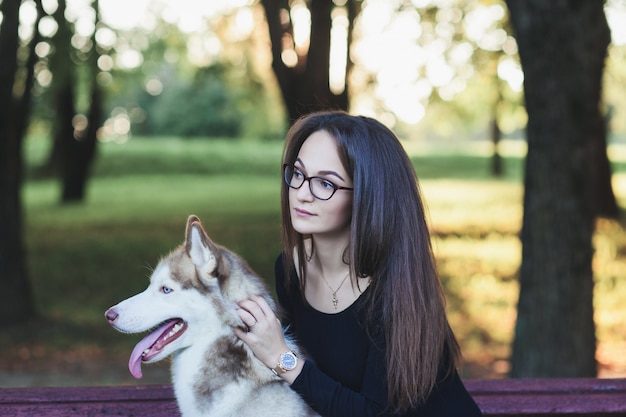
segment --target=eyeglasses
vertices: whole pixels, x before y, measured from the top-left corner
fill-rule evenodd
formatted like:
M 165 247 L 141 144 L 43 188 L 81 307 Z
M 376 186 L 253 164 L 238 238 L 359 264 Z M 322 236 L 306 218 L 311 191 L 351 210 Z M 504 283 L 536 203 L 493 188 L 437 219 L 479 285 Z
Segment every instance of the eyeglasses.
M 308 178 L 301 170 L 294 166 L 286 163 L 283 167 L 284 178 L 285 182 L 290 188 L 297 189 L 301 188 L 305 181 L 309 181 L 309 190 L 314 197 L 320 200 L 329 200 L 334 195 L 337 190 L 353 190 L 353 188 L 338 186 L 332 182 L 322 177 L 313 176 Z

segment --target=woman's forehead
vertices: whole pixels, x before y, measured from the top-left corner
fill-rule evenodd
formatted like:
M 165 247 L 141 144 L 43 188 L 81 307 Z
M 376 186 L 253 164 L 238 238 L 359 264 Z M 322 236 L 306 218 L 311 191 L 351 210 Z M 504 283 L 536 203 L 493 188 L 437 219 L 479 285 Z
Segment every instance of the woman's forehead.
M 296 159 L 311 175 L 313 172 L 333 170 L 343 175 L 347 175 L 339 154 L 336 141 L 328 132 L 321 130 L 313 133 L 303 142 Z

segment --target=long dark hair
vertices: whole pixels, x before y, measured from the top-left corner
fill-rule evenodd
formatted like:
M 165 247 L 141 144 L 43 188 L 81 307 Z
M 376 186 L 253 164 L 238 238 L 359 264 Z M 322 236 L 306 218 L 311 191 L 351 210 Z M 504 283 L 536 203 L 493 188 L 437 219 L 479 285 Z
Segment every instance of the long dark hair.
M 288 132 L 283 157 L 283 163 L 294 163 L 303 143 L 314 132 L 324 130 L 336 140 L 340 159 L 353 182 L 353 204 L 349 247 L 346 255 L 353 277 L 371 277 L 371 282 L 367 293 L 371 310 L 382 311 L 381 319 L 385 334 L 389 406 L 396 411 L 405 411 L 424 402 L 436 383 L 438 374 L 443 363 L 448 373 L 453 373 L 460 359 L 460 349 L 446 317 L 443 291 L 437 274 L 425 212 L 415 170 L 401 143 L 392 131 L 379 122 L 371 118 L 334 111 L 313 113 L 297 120 Z M 302 292 L 306 281 L 306 267 L 303 236 L 292 228 L 289 207 L 288 188 L 283 182 L 281 197 L 283 232 L 283 254 L 288 272 L 294 267 L 294 247 L 299 261 L 300 288 Z

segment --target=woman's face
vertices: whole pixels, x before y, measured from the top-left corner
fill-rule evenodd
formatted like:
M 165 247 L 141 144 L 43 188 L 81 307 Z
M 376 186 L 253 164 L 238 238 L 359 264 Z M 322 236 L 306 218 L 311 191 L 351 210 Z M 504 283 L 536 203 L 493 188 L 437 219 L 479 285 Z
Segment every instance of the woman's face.
M 349 230 L 352 208 L 353 194 L 351 190 L 338 189 L 329 200 L 320 200 L 311 193 L 309 186 L 310 182 L 308 180 L 298 189 L 289 188 L 289 201 L 292 224 L 295 230 L 302 234 L 341 234 Z M 304 142 L 293 165 L 307 178 L 312 176 L 321 177 L 337 186 L 344 187 L 352 187 L 352 180 L 344 168 L 339 157 L 336 143 L 333 137 L 326 131 L 320 130 L 310 135 Z

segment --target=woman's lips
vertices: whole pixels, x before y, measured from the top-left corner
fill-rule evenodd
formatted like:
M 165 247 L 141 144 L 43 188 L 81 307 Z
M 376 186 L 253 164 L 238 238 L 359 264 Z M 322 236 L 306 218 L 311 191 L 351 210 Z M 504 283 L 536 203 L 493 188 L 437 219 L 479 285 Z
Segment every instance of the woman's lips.
M 313 213 L 309 212 L 306 210 L 299 208 L 295 208 L 294 210 L 297 215 L 302 216 L 313 216 Z

